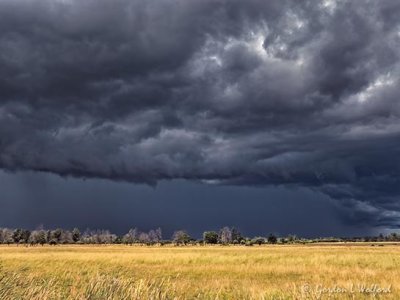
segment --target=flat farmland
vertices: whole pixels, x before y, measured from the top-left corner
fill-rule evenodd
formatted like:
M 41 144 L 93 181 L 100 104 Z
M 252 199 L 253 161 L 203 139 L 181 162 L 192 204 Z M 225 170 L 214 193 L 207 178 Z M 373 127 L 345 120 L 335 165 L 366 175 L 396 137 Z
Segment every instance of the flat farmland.
M 249 247 L 241 246 L 136 246 L 114 245 L 88 246 L 83 245 L 43 246 L 28 247 L 22 246 L 0 246 L 0 299 L 329 299 L 400 299 L 400 244 L 354 244 L 270 245 Z

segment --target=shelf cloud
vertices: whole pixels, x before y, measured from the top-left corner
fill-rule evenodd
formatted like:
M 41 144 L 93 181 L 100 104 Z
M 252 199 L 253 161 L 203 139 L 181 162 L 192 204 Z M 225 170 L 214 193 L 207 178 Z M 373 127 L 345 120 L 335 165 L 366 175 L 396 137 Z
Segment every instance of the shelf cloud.
M 41 171 L 68 176 L 154 184 L 161 180 L 182 179 L 201 181 L 207 184 L 256 186 L 277 185 L 307 187 L 334 198 L 349 222 L 365 222 L 376 226 L 395 227 L 400 226 L 400 106 L 399 95 L 400 3 L 396 1 L 244 1 L 204 0 L 200 1 L 70 0 L 1 0 L 0 5 L 0 168 L 10 171 Z

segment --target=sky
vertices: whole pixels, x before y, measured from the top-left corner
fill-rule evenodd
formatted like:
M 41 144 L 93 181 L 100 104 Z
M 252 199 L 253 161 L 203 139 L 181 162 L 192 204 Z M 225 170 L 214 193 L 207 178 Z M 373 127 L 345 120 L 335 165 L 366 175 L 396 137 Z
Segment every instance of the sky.
M 235 226 L 248 235 L 285 234 L 293 233 L 304 236 L 359 235 L 399 229 L 400 221 L 400 120 L 399 83 L 400 61 L 400 2 L 393 0 L 369 1 L 203 0 L 199 1 L 165 0 L 158 1 L 118 0 L 0 0 L 0 208 L 0 226 L 33 228 L 42 224 L 47 227 L 107 228 L 120 233 L 134 226 L 146 230 L 160 226 L 167 235 L 182 227 L 197 236 L 206 229 L 216 229 L 224 225 Z

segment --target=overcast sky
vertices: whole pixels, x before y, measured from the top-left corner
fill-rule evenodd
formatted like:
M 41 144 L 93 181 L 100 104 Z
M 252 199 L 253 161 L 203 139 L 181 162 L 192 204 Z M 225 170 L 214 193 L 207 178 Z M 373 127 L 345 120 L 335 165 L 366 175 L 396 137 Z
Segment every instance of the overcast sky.
M 135 226 L 145 229 L 160 226 L 169 234 L 174 229 L 185 228 L 194 234 L 224 225 L 234 225 L 249 235 L 270 233 L 312 235 L 342 235 L 365 234 L 399 228 L 400 222 L 400 101 L 399 97 L 400 47 L 400 2 L 396 0 L 368 1 L 201 0 L 197 1 L 171 0 L 148 1 L 125 0 L 0 0 L 0 169 L 0 226 L 50 226 L 106 228 L 121 232 Z

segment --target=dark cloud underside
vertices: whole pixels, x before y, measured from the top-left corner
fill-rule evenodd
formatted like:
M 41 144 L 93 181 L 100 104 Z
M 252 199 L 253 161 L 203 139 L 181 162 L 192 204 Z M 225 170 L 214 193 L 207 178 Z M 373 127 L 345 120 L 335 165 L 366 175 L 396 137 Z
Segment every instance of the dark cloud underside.
M 164 179 L 198 180 L 211 184 L 246 185 L 289 185 L 307 187 L 335 198 L 352 221 L 396 228 L 399 224 L 400 160 L 399 90 L 400 5 L 398 1 L 216 1 L 40 0 L 2 0 L 0 4 L 0 167 L 10 171 L 25 170 L 52 172 L 56 174 L 153 184 Z

